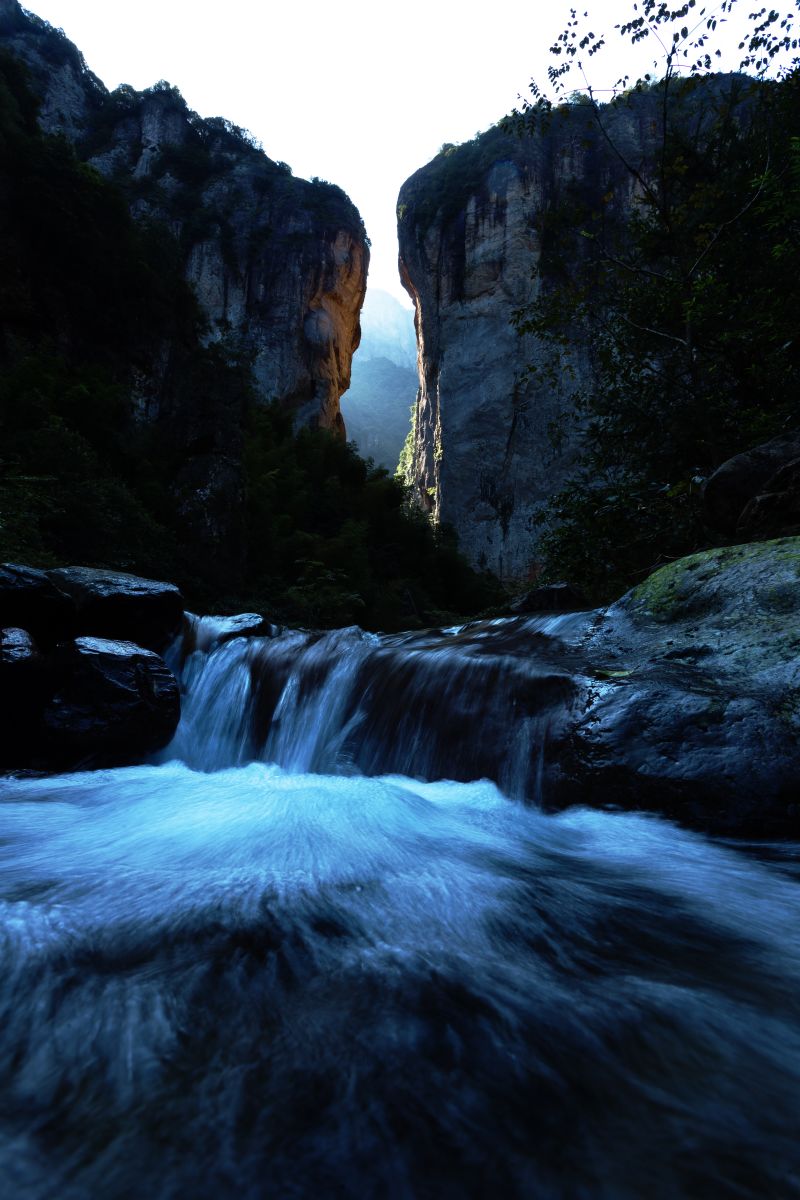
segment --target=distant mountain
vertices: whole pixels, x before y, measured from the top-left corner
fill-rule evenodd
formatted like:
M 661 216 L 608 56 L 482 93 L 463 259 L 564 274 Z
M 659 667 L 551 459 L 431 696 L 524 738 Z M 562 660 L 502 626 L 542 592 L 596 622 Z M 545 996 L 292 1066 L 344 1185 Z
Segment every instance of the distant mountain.
M 350 389 L 342 396 L 340 403 L 349 441 L 354 441 L 363 457 L 370 457 L 378 464 L 393 472 L 410 426 L 410 408 L 414 404 L 417 390 L 416 345 L 412 311 L 405 308 L 390 294 L 377 289 L 369 289 L 361 315 L 362 342 L 352 361 Z
M 359 357 L 362 361 L 378 358 L 386 358 L 400 366 L 416 367 L 416 339 L 414 330 L 413 311 L 403 306 L 390 294 L 379 289 L 368 289 L 360 319 L 362 335 Z

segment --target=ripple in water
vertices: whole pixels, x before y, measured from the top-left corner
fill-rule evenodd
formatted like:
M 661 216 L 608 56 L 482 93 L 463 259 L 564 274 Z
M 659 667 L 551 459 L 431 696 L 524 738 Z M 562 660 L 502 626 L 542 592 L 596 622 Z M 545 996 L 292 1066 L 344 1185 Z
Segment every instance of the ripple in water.
M 788 1197 L 800 1194 L 798 1119 L 800 1111 L 800 890 L 788 850 L 768 862 L 653 819 L 578 810 L 551 818 L 504 798 L 493 785 L 298 775 L 258 763 L 206 775 L 175 763 L 41 780 L 4 780 L 0 785 L 0 897 L 3 963 L 0 978 L 0 1193 L 15 1200 L 219 1197 L 510 1197 L 561 1198 Z

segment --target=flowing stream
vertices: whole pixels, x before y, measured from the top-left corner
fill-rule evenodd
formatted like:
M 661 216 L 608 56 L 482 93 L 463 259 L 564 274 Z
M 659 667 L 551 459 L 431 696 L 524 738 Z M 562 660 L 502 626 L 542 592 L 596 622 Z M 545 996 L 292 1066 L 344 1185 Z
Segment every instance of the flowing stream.
M 541 747 L 574 697 L 569 652 L 592 618 L 586 615 L 510 621 L 420 635 L 379 637 L 354 630 L 221 642 L 225 623 L 195 622 L 190 638 L 171 652 L 185 689 L 182 721 L 173 744 L 150 766 L 0 782 L 0 1195 L 6 1200 L 117 1200 L 123 1198 L 522 1198 L 567 1200 L 800 1196 L 800 861 L 798 847 L 719 843 L 652 817 L 574 809 L 554 817 L 540 810 Z

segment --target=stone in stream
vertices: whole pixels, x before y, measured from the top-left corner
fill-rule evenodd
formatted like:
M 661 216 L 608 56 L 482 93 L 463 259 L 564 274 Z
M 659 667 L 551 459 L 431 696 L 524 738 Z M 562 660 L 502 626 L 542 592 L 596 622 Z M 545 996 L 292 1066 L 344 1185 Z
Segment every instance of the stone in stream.
M 800 837 L 800 537 L 707 550 L 665 566 L 607 610 L 485 620 L 450 629 L 378 636 L 351 629 L 257 639 L 249 649 L 233 643 L 194 663 L 186 703 L 194 745 L 183 744 L 191 765 L 213 770 L 255 757 L 292 769 L 334 774 L 341 769 L 374 776 L 397 774 L 429 780 L 494 780 L 507 795 L 554 811 L 573 806 L 649 811 L 717 836 Z
M 181 623 L 183 603 L 180 591 L 174 585 L 117 572 L 71 566 L 46 572 L 15 563 L 0 566 L 0 611 L 3 626 L 0 648 L 0 700 L 4 714 L 0 730 L 0 766 L 7 768 L 53 770 L 84 764 L 111 765 L 133 762 L 163 746 L 172 737 L 180 715 L 179 692 L 174 677 L 154 650 L 164 647 Z M 76 631 L 94 636 L 71 639 Z
M 184 615 L 178 658 L 181 668 L 189 656 L 197 651 L 207 654 L 222 645 L 236 638 L 273 637 L 279 628 L 262 615 L 257 613 L 243 613 L 230 616 L 206 616 L 200 617 L 187 611 Z
M 84 637 L 58 647 L 54 662 L 56 678 L 54 691 L 44 707 L 42 718 L 43 749 L 49 764 L 105 766 L 133 762 L 165 745 L 173 735 L 180 716 L 180 700 L 177 682 L 161 658 L 153 652 L 129 642 Z
M 589 610 L 592 606 L 580 590 L 568 583 L 560 582 L 531 589 L 515 598 L 509 606 L 510 612 L 516 615 L 543 613 L 575 612 Z
M 544 795 L 552 808 L 574 803 L 656 811 L 708 832 L 749 836 L 796 836 L 800 830 L 800 537 L 707 550 L 663 567 L 603 613 L 583 648 L 584 694 L 569 732 L 549 747 L 550 781 Z
M 78 566 L 70 566 L 47 571 L 48 578 L 63 592 L 68 594 L 76 606 L 76 633 L 111 639 L 123 639 L 156 651 L 163 649 L 180 627 L 184 604 L 180 590 L 174 584 L 144 578 L 121 572 Z

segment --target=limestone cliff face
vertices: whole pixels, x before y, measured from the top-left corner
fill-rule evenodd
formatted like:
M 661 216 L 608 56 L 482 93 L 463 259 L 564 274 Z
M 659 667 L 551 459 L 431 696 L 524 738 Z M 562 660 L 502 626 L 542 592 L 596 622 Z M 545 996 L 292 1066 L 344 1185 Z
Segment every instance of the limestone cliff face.
M 474 565 L 489 568 L 507 581 L 527 576 L 536 565 L 536 512 L 575 468 L 578 425 L 567 398 L 591 369 L 591 347 L 574 347 L 575 378 L 568 386 L 532 381 L 527 369 L 543 352 L 532 337 L 519 337 L 511 322 L 512 314 L 549 283 L 542 252 L 547 213 L 612 192 L 608 219 L 621 220 L 632 202 L 632 178 L 603 141 L 587 110 L 578 105 L 557 114 L 546 132 L 520 140 L 494 128 L 471 143 L 447 149 L 403 184 L 398 203 L 401 278 L 415 305 L 419 373 L 412 480 L 421 503 L 439 520 L 455 526 L 461 548 Z M 634 156 L 646 151 L 651 132 L 647 104 L 617 113 L 613 138 Z
M 318 425 L 345 434 L 338 399 L 349 384 L 351 357 L 359 342 L 359 314 L 365 291 L 369 252 L 362 220 L 345 193 L 330 183 L 294 179 L 285 164 L 272 162 L 243 132 L 222 119 L 203 120 L 190 111 L 177 90 L 162 82 L 142 94 L 124 86 L 110 94 L 89 70 L 77 48 L 43 21 L 24 12 L 14 0 L 0 0 L 0 44 L 24 62 L 41 102 L 39 120 L 46 132 L 66 134 L 83 158 L 126 190 L 134 214 L 166 220 L 179 241 L 186 278 L 192 283 L 209 323 L 208 341 L 220 340 L 252 360 L 257 388 L 264 401 L 275 400 L 291 409 L 298 424 Z M 140 381 L 139 402 L 144 417 L 158 416 L 160 382 L 157 376 Z M 165 346 L 162 361 L 167 370 L 170 349 Z
M 345 434 L 338 400 L 349 385 L 351 359 L 360 339 L 359 314 L 365 292 L 369 252 L 363 227 L 356 209 L 336 185 L 294 179 L 285 165 L 273 163 L 223 120 L 197 121 L 173 90 L 161 89 L 142 96 L 119 97 L 120 118 L 110 133 L 109 145 L 89 160 L 106 173 L 128 170 L 140 193 L 135 208 L 169 221 L 184 248 L 186 275 L 210 321 L 210 339 L 225 339 L 251 356 L 256 383 L 263 398 L 291 408 L 298 424 L 317 425 Z

